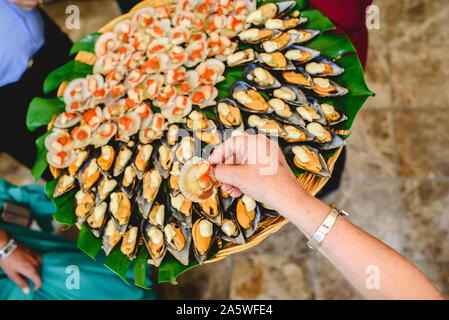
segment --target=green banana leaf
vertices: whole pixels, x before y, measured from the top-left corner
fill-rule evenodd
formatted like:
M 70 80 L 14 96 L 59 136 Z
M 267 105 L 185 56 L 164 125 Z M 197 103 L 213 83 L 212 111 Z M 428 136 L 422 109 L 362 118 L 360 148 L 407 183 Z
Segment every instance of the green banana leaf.
M 101 34 L 102 33 L 93 33 L 85 36 L 81 38 L 73 44 L 73 45 L 70 51 L 70 55 L 72 55 L 80 51 L 85 51 L 93 53 L 94 52 L 95 44 L 96 40 L 98 39 Z
M 39 127 L 47 125 L 51 120 L 54 115 L 62 112 L 65 110 L 65 106 L 64 102 L 57 98 L 51 98 L 53 99 L 45 98 L 35 97 L 31 102 L 28 109 L 26 117 L 26 125 L 29 131 L 33 131 Z
M 92 74 L 93 70 L 93 66 L 74 60 L 72 60 L 59 68 L 50 73 L 46 78 L 44 82 L 43 89 L 44 93 L 47 94 L 56 89 L 57 89 L 61 82 L 65 81 L 69 81 Z
M 75 211 L 74 200 L 75 190 L 71 191 L 57 198 L 52 197 L 57 184 L 58 179 L 55 180 L 47 182 L 45 189 L 47 196 L 51 199 L 55 206 L 56 210 L 53 217 L 56 221 L 66 225 L 71 226 L 76 223 L 76 217 L 74 213 Z
M 31 174 L 35 181 L 39 180 L 39 179 L 45 171 L 47 169 L 48 165 L 46 158 L 47 154 L 47 150 L 45 146 L 45 138 L 53 131 L 49 130 L 40 137 L 36 139 L 36 145 L 37 155 L 35 163 L 31 171 Z
M 319 51 L 325 56 L 332 59 L 347 71 L 333 80 L 350 90 L 346 96 L 331 99 L 324 101 L 333 105 L 348 116 L 348 120 L 339 126 L 340 129 L 350 129 L 357 113 L 368 97 L 373 95 L 366 85 L 362 68 L 351 41 L 344 35 L 327 32 L 336 28 L 329 19 L 316 9 L 302 10 L 308 6 L 307 0 L 298 0 L 296 6 L 292 10 L 301 10 L 301 16 L 310 18 L 305 28 L 321 30 L 321 34 L 305 45 Z M 63 80 L 71 80 L 92 73 L 92 67 L 73 60 L 66 65 L 52 72 L 47 78 L 44 84 L 45 93 L 55 89 Z M 168 253 L 158 270 L 158 281 L 177 284 L 176 279 L 178 275 L 198 265 L 194 259 L 187 267 L 183 265 Z M 101 249 L 101 240 L 94 236 L 85 223 L 81 229 L 78 240 L 78 247 L 93 259 Z M 126 273 L 132 263 L 120 252 L 119 248 L 115 248 L 105 260 L 105 265 L 116 273 L 126 281 Z M 133 269 L 135 277 L 135 284 L 146 289 L 145 276 L 149 255 L 146 247 L 142 246 L 134 262 Z M 73 194 L 64 201 L 55 199 L 57 209 L 56 220 L 70 225 L 75 222 Z M 228 90 L 232 83 L 241 79 L 243 67 L 226 68 L 224 75 L 225 80 L 217 85 L 219 99 L 223 98 L 228 96 Z M 39 178 L 47 166 L 46 159 L 46 150 L 43 144 L 46 134 L 37 140 L 38 158 L 32 176 Z M 70 55 L 81 51 L 94 52 L 95 42 L 99 35 L 95 33 L 82 38 L 73 45 Z M 30 118 L 30 129 L 45 125 L 51 111 L 45 102 L 38 109 L 35 105 L 33 113 L 43 112 L 46 116 Z M 209 118 L 214 119 L 213 107 L 203 109 Z M 49 196 L 51 197 L 56 183 L 52 181 L 47 187 Z M 305 172 L 296 168 L 292 168 L 296 176 Z M 259 5 L 270 2 L 276 2 L 280 0 L 257 1 Z M 325 158 L 330 156 L 334 153 L 325 153 Z

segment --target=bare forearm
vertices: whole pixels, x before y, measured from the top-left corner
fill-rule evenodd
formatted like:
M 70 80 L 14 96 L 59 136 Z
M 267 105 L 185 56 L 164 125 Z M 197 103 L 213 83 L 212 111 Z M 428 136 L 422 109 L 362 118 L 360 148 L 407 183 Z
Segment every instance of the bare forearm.
M 321 245 L 319 250 L 365 298 L 374 299 L 440 299 L 444 298 L 422 272 L 400 254 L 377 239 L 365 232 L 342 217 L 339 217 Z M 291 204 L 284 209 L 285 216 L 293 223 L 309 238 L 315 232 L 331 210 L 325 203 L 309 195 L 301 194 Z
M 0 248 L 2 248 L 7 244 L 9 240 L 9 236 L 8 235 L 4 230 L 0 228 Z

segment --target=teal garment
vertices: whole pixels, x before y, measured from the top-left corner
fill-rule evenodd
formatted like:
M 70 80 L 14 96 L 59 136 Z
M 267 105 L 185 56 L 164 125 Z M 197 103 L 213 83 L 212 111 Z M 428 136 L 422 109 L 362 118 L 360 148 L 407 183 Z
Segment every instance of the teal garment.
M 37 291 L 31 290 L 30 295 L 24 295 L 20 289 L 0 270 L 0 299 L 21 299 L 36 300 L 49 299 L 53 300 L 70 299 L 81 299 L 85 300 L 96 299 L 102 300 L 117 299 L 128 299 L 132 300 L 149 299 L 155 299 L 154 292 L 150 290 L 145 290 L 135 286 L 131 268 L 128 273 L 128 285 L 117 275 L 103 265 L 105 257 L 104 253 L 98 254 L 95 261 L 78 249 L 75 242 L 46 232 L 38 231 L 9 224 L 0 223 L 0 227 L 13 235 L 26 246 L 40 254 L 43 260 L 43 266 L 41 275 L 43 280 L 43 286 Z M 0 179 L 0 204 L 5 201 L 16 201 L 29 206 L 33 214 L 45 216 L 44 212 L 50 207 L 43 188 L 38 186 L 16 187 Z M 78 282 L 73 280 L 75 276 L 74 271 L 79 274 L 79 289 L 73 286 Z M 149 265 L 146 275 L 150 274 Z M 52 210 L 46 214 L 51 216 Z M 151 284 L 147 278 L 147 285 Z

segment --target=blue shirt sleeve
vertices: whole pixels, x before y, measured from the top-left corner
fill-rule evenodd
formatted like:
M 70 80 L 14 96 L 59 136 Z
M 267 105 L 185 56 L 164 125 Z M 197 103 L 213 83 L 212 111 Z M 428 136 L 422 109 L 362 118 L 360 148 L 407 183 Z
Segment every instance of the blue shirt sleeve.
M 24 11 L 14 4 L 6 0 L 0 0 L 0 33 L 2 36 L 0 39 L 0 87 L 18 81 L 27 69 L 29 61 L 43 45 L 45 43 L 44 30 L 44 24 L 42 18 L 37 10 L 31 11 Z

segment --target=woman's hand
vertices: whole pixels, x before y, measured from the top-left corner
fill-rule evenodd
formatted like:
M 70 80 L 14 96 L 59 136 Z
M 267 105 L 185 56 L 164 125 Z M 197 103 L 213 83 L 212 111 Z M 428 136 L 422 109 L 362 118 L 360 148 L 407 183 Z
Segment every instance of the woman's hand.
M 236 197 L 240 196 L 242 192 L 249 195 L 259 202 L 261 202 L 283 214 L 286 212 L 286 208 L 290 205 L 302 195 L 306 195 L 306 193 L 299 184 L 288 165 L 277 143 L 269 139 L 264 135 L 244 135 L 231 138 L 227 140 L 213 152 L 209 158 L 209 163 L 217 165 L 215 169 L 215 175 L 218 180 L 222 182 L 222 188 L 226 191 L 231 191 L 231 196 Z
M 13 3 L 23 10 L 28 11 L 33 11 L 36 7 L 38 4 L 38 0 L 7 0 L 12 3 Z
M 42 260 L 40 256 L 26 247 L 19 243 L 17 248 L 9 257 L 0 260 L 0 267 L 6 274 L 17 286 L 21 288 L 24 294 L 30 294 L 30 289 L 29 284 L 25 278 L 29 278 L 34 284 L 34 291 L 38 290 L 42 284 L 42 280 L 40 275 L 42 266 Z

